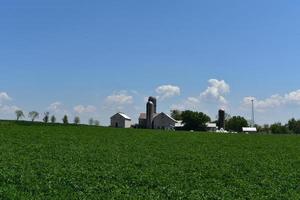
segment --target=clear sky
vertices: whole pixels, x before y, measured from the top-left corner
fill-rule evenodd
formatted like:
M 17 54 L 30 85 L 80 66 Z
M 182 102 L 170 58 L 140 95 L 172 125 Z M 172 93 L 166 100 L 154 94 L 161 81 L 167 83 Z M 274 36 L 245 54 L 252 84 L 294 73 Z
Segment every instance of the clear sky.
M 145 97 L 152 95 L 159 97 L 158 110 L 166 112 L 173 108 L 198 110 L 205 112 L 214 118 L 219 108 L 223 107 L 232 115 L 241 115 L 249 119 L 251 115 L 248 96 L 256 99 L 256 119 L 259 124 L 281 121 L 285 122 L 292 117 L 300 118 L 300 1 L 254 0 L 249 1 L 231 0 L 188 0 L 184 1 L 180 0 L 125 0 L 113 1 L 91 0 L 87 1 L 75 0 L 2 0 L 0 7 L 0 118 L 14 118 L 13 110 L 20 108 L 27 112 L 33 110 L 41 112 L 49 111 L 60 119 L 65 112 L 72 118 L 76 115 L 80 115 L 84 123 L 90 116 L 100 120 L 102 124 L 107 124 L 111 115 L 118 111 L 126 112 L 135 122 L 139 113 L 145 110 Z

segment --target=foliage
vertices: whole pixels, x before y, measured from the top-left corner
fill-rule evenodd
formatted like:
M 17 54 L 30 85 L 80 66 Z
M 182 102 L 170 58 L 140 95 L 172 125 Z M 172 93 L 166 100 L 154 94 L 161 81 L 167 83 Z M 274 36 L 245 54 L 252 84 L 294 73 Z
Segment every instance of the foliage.
M 62 118 L 63 124 L 68 124 L 69 123 L 68 120 L 68 116 L 66 115 L 64 115 L 63 120 Z
M 17 121 L 20 119 L 25 117 L 23 111 L 21 110 L 16 110 L 15 112 L 17 119 Z
M 43 121 L 44 123 L 48 123 L 49 121 L 49 115 L 50 113 L 49 112 L 45 112 L 44 115 Z
M 171 117 L 176 120 L 182 120 L 182 111 L 178 110 L 171 110 Z
M 31 118 L 32 122 L 36 119 L 39 118 L 39 113 L 36 111 L 31 111 L 30 113 L 29 111 L 28 117 Z
M 288 126 L 289 130 L 293 133 L 298 134 L 300 134 L 300 120 L 295 120 L 293 117 L 290 121 L 289 119 Z
M 271 133 L 276 134 L 288 134 L 289 132 L 288 127 L 285 125 L 280 124 L 282 123 L 274 123 L 276 124 L 272 124 L 270 127 Z
M 300 199 L 299 185 L 300 169 L 300 138 L 296 136 L 268 135 L 218 134 L 203 134 L 183 132 L 169 134 L 159 131 L 135 129 L 114 129 L 80 125 L 76 126 L 69 125 L 65 126 L 57 124 L 32 124 L 28 123 L 23 125 L 19 122 L 15 124 L 0 123 L 0 146 L 1 150 L 0 169 L 0 199 L 142 199 L 146 200 L 161 199 Z
M 235 116 L 231 118 L 226 121 L 226 125 L 225 126 L 227 130 L 238 132 L 242 132 L 242 128 L 248 126 L 248 123 L 246 119 L 240 116 Z
M 50 121 L 51 119 L 51 123 L 56 123 L 56 117 L 53 115 L 52 114 Z
M 77 115 L 74 119 L 74 124 L 76 124 L 76 125 L 80 124 L 80 119 Z
M 187 130 L 204 131 L 206 130 L 206 123 L 209 122 L 210 122 L 210 117 L 205 114 L 201 112 L 196 112 L 187 110 L 182 112 L 182 118 L 184 125 L 184 129 Z

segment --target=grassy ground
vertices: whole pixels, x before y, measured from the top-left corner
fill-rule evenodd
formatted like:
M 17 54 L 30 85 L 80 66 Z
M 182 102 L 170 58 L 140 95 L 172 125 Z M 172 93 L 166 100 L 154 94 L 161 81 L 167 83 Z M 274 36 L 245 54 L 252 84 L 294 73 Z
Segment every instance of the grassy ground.
M 163 199 L 300 199 L 300 137 L 294 136 L 225 135 L 217 134 L 162 132 L 158 131 L 116 129 L 82 126 L 76 126 L 18 124 L 6 122 L 0 122 L 0 199 Z

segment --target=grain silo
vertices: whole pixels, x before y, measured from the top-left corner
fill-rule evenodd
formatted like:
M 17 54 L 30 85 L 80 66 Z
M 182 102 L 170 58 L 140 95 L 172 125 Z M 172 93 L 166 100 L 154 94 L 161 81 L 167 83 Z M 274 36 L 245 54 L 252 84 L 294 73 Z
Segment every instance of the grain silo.
M 156 98 L 151 96 L 152 97 L 149 97 L 148 101 L 153 103 L 154 105 L 154 113 L 157 113 L 157 99 Z
M 218 122 L 218 127 L 220 131 L 222 129 L 225 130 L 225 110 L 221 109 L 219 110 L 219 114 L 218 119 L 219 117 Z
M 154 114 L 154 108 L 155 110 L 154 103 L 152 101 L 148 101 L 147 103 L 146 110 L 146 125 L 148 129 L 152 129 L 152 122 Z

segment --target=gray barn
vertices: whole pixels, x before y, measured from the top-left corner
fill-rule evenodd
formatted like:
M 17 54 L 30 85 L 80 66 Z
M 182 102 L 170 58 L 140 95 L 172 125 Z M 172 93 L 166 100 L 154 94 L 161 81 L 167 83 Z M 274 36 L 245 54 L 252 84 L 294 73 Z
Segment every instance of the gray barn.
M 127 114 L 122 113 L 118 113 L 114 115 L 111 118 L 111 127 L 120 128 L 130 128 L 131 126 L 131 118 L 126 115 Z
M 153 119 L 153 128 L 156 129 L 172 130 L 174 129 L 177 122 L 177 121 L 170 116 L 162 112 L 163 113 L 158 114 L 157 113 Z

